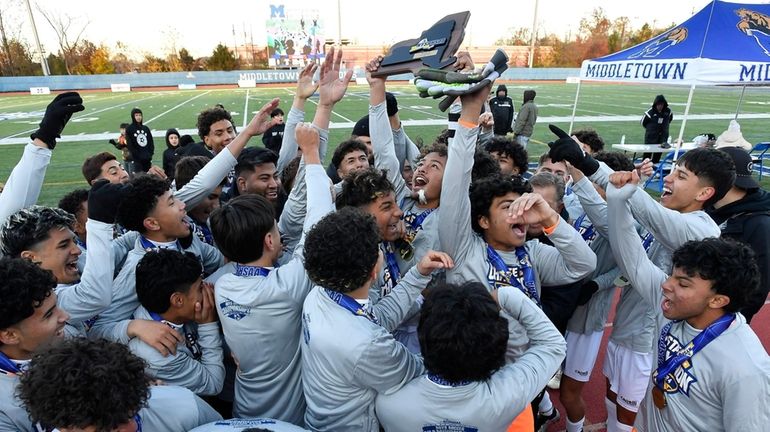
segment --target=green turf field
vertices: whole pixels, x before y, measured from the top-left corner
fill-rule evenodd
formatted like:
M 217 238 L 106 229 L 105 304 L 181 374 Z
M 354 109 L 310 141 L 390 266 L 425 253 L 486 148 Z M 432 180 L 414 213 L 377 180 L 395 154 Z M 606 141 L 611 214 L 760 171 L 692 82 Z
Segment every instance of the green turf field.
M 236 127 L 241 127 L 265 102 L 275 97 L 282 98 L 281 106 L 287 113 L 293 97 L 292 88 L 272 88 L 250 89 L 212 89 L 185 91 L 154 91 L 123 93 L 87 93 L 83 94 L 86 110 L 73 117 L 53 155 L 40 199 L 41 204 L 54 205 L 63 194 L 72 189 L 86 186 L 79 169 L 86 156 L 102 151 L 119 152 L 106 141 L 117 136 L 120 122 L 129 122 L 130 110 L 137 105 L 143 110 L 145 122 L 154 132 L 156 150 L 155 159 L 158 166 L 164 146 L 164 130 L 174 127 L 192 135 L 197 140 L 195 125 L 197 113 L 219 102 L 232 112 Z M 586 126 L 596 129 L 608 145 L 619 142 L 624 134 L 626 143 L 643 143 L 643 132 L 639 120 L 657 93 L 665 95 L 674 113 L 671 135 L 678 134 L 689 88 L 637 85 L 586 84 L 582 85 L 573 131 Z M 26 138 L 35 130 L 52 95 L 40 96 L 0 96 L 0 181 L 4 181 L 19 158 Z M 553 122 L 567 129 L 576 88 L 574 84 L 533 82 L 529 83 L 508 83 L 509 94 L 519 105 L 523 89 L 534 88 L 537 92 L 536 102 L 539 107 L 539 118 L 533 139 L 544 143 L 552 139 L 546 123 Z M 688 120 L 684 136 L 686 140 L 706 131 L 717 135 L 725 130 L 737 107 L 741 88 L 696 88 L 690 114 L 697 118 Z M 406 85 L 390 85 L 389 90 L 397 94 L 401 118 L 410 137 L 429 141 L 444 128 L 446 116 L 436 108 L 436 100 L 418 98 L 413 87 Z M 753 143 L 770 140 L 767 128 L 770 117 L 770 89 L 748 88 L 746 92 L 739 119 L 745 139 Z M 332 117 L 329 158 L 334 147 L 349 136 L 353 123 L 367 112 L 369 88 L 365 85 L 351 85 L 345 98 L 338 104 Z M 530 159 L 536 159 L 546 148 L 536 142 L 529 146 Z M 307 105 L 307 120 L 311 121 L 315 106 L 313 97 Z M 251 145 L 261 145 L 259 138 L 253 138 Z

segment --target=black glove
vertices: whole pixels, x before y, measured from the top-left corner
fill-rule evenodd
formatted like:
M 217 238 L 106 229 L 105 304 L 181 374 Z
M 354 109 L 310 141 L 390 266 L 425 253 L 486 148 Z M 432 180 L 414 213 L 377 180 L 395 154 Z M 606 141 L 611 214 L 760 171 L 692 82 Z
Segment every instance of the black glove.
M 398 113 L 398 104 L 394 94 L 386 91 L 386 109 L 388 117 L 391 117 Z
M 110 224 L 114 224 L 119 206 L 125 191 L 129 186 L 121 184 L 113 184 L 105 179 L 99 179 L 92 186 L 88 196 L 88 218 L 94 220 Z
M 585 305 L 598 290 L 598 285 L 595 281 L 591 280 L 583 284 L 580 291 L 577 302 L 578 306 Z
M 599 168 L 599 163 L 580 148 L 579 144 L 561 129 L 550 123 L 549 128 L 558 138 L 556 141 L 549 143 L 550 150 L 549 156 L 553 162 L 567 161 L 582 172 L 586 176 L 590 176 L 596 172 Z
M 39 139 L 46 143 L 50 149 L 54 149 L 56 145 L 56 138 L 60 138 L 63 130 L 73 113 L 85 110 L 82 99 L 77 92 L 68 92 L 57 95 L 51 103 L 47 106 L 46 111 L 37 131 L 31 135 L 32 140 Z
M 118 144 L 114 139 L 110 139 L 108 142 L 112 145 L 116 147 L 117 149 Z

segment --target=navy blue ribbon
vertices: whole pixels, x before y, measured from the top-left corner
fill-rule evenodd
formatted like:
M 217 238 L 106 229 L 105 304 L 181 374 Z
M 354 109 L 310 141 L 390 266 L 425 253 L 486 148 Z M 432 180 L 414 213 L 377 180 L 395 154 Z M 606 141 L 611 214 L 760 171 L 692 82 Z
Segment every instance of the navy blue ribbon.
M 654 235 L 653 237 L 652 233 L 648 232 L 643 238 L 642 236 L 642 244 L 646 252 L 647 251 L 648 251 L 651 245 L 654 240 Z
M 665 392 L 678 392 L 679 388 L 673 375 L 678 368 L 720 335 L 729 327 L 735 318 L 735 314 L 732 313 L 723 315 L 698 334 L 692 341 L 671 356 L 667 359 L 665 358 L 667 351 L 666 340 L 669 336 L 672 325 L 681 321 L 678 320 L 670 322 L 662 329 L 658 343 L 658 367 L 653 375 L 653 379 L 656 386 L 661 390 Z
M 198 337 L 197 332 L 190 330 L 187 325 L 183 325 L 183 331 L 185 335 L 185 343 L 186 347 L 190 350 L 192 356 L 195 360 L 199 360 L 202 356 L 202 351 L 200 346 L 198 342 Z M 149 314 L 154 321 L 161 322 L 173 328 L 168 321 L 163 319 L 160 315 L 154 312 L 148 311 Z
M 455 382 L 449 381 L 436 374 L 428 374 L 428 379 L 433 382 L 439 385 L 451 387 L 457 387 L 467 385 L 471 383 L 471 381 L 463 381 Z
M 21 373 L 19 365 L 10 360 L 4 353 L 0 352 L 0 372 L 9 375 L 16 375 Z
M 258 266 L 251 266 L 239 264 L 236 264 L 236 268 L 235 275 L 241 277 L 246 277 L 261 276 L 265 277 L 268 276 L 271 270 L 267 268 Z
M 391 243 L 388 242 L 383 244 L 384 245 L 383 249 L 384 256 L 386 263 L 386 267 L 384 272 L 382 292 L 380 293 L 384 296 L 390 293 L 395 286 L 397 285 L 401 278 L 400 271 L 396 256 Z
M 587 227 L 583 229 L 582 224 L 586 217 L 586 213 L 585 213 L 577 219 L 573 224 L 573 226 L 578 232 L 585 241 L 590 244 L 590 242 L 594 240 L 596 232 L 593 224 L 591 224 Z
M 144 236 L 140 235 L 140 243 L 143 249 L 147 252 L 156 252 L 163 248 L 157 245 L 144 237 Z M 180 244 L 178 240 L 175 243 L 178 251 L 182 251 L 183 249 Z
M 340 306 L 349 311 L 354 315 L 365 317 L 375 324 L 379 325 L 379 320 L 367 309 L 354 299 L 348 295 L 327 289 L 322 289 L 330 299 Z
M 200 223 L 190 218 L 190 225 L 193 232 L 201 241 L 208 244 L 213 246 L 214 242 L 213 235 L 209 227 L 204 223 Z
M 81 239 L 77 237 L 76 236 L 74 240 L 76 244 L 84 250 L 88 250 L 87 249 L 86 243 L 81 240 Z
M 407 230 L 407 234 L 412 240 L 418 231 L 422 229 L 422 225 L 427 217 L 436 209 L 434 208 L 432 209 L 428 209 L 419 214 L 412 213 L 407 215 L 406 212 L 402 218 L 406 225 Z M 401 206 L 403 209 L 403 201 Z
M 487 253 L 488 261 L 498 273 L 500 275 L 505 278 L 508 285 L 516 287 L 536 303 L 538 307 L 542 308 L 540 299 L 536 289 L 535 276 L 527 253 L 525 247 L 521 246 L 516 248 L 515 252 L 518 262 L 516 267 L 521 269 L 523 273 L 523 284 L 514 276 L 515 268 L 509 268 L 497 252 L 489 245 L 487 245 Z M 494 290 L 500 287 L 499 282 L 490 277 L 489 282 Z

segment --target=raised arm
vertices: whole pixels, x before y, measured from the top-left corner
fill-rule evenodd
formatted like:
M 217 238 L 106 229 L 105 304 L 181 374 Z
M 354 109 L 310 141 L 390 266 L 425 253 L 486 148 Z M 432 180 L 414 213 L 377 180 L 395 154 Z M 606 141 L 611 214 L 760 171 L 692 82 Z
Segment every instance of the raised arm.
M 313 82 L 313 77 L 318 68 L 317 63 L 309 63 L 300 73 L 298 79 L 292 106 L 289 112 L 286 123 L 284 133 L 284 137 L 280 151 L 276 170 L 280 172 L 294 159 L 298 151 L 298 146 L 294 137 L 296 125 L 304 120 L 306 101 L 313 95 L 318 88 L 318 84 Z

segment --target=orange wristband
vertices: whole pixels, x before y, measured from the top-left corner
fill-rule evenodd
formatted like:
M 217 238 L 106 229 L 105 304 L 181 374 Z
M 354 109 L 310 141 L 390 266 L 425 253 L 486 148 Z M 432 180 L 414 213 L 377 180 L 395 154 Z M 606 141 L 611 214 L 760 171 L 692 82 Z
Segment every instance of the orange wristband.
M 547 235 L 551 235 L 555 230 L 558 226 L 561 220 L 561 218 L 560 216 L 557 220 L 557 222 L 553 225 L 549 227 L 543 227 L 543 232 Z
M 476 123 L 472 123 L 464 120 L 459 120 L 458 123 L 460 125 L 467 128 L 471 129 L 480 126 Z

